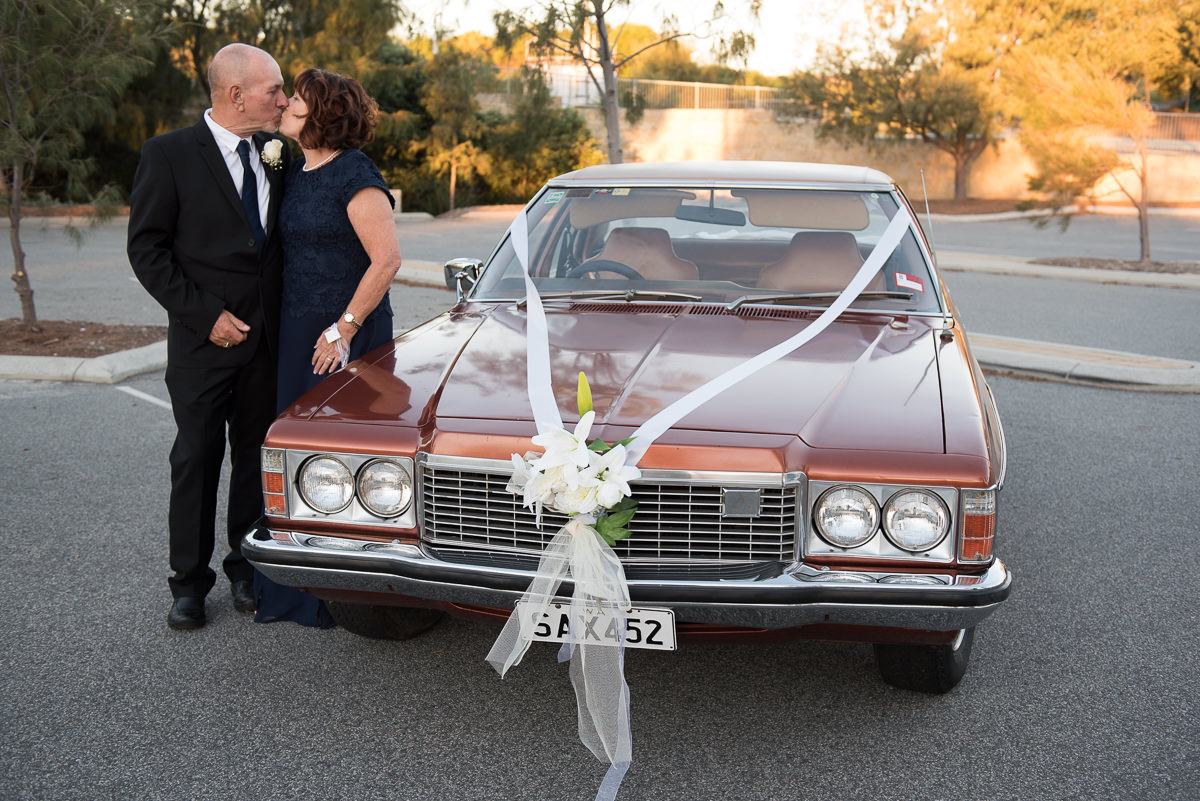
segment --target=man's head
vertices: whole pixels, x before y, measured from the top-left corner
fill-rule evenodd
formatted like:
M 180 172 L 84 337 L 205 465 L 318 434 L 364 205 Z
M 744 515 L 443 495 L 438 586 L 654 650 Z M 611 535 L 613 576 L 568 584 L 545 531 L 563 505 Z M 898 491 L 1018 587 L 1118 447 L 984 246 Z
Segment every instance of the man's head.
M 283 111 L 288 103 L 279 66 L 269 54 L 258 48 L 240 43 L 234 43 L 224 47 L 214 55 L 208 70 L 208 78 L 211 89 L 212 113 L 213 120 L 235 134 L 245 137 L 259 131 L 276 132 Z

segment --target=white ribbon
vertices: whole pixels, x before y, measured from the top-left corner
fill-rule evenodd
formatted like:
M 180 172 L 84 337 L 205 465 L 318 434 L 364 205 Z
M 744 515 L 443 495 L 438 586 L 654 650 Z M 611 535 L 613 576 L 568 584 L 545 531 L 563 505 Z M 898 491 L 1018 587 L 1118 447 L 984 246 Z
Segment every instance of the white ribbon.
M 729 370 L 697 388 L 660 411 L 634 431 L 633 440 L 627 448 L 631 464 L 636 464 L 655 440 L 686 415 L 718 394 L 801 347 L 821 333 L 853 303 L 891 255 L 911 224 L 911 218 L 902 206 L 892 219 L 874 249 L 847 286 L 833 303 L 806 328 L 790 338 Z
M 624 644 L 615 647 L 579 641 L 572 630 L 559 652 L 559 661 L 571 660 L 570 673 L 577 699 L 579 737 L 598 759 L 609 761 L 610 767 L 598 791 L 595 801 L 613 801 L 628 768 L 632 752 L 629 707 L 629 689 L 624 677 Z M 603 606 L 615 614 L 619 631 L 624 633 L 624 613 L 631 605 L 627 583 L 618 557 L 592 527 L 593 518 L 581 515 L 573 517 L 545 547 L 535 576 L 521 600 L 528 624 L 542 620 L 568 570 L 575 581 L 569 620 L 579 621 L 588 607 Z M 657 438 L 704 402 L 806 344 L 822 332 L 851 305 L 892 254 L 913 221 L 905 208 L 900 207 L 867 259 L 836 300 L 803 331 L 704 384 L 662 409 L 638 428 L 627 448 L 627 465 L 635 466 Z M 508 232 L 522 270 L 527 296 L 527 386 L 538 434 L 564 426 L 554 395 L 550 366 L 549 337 L 543 304 L 529 271 L 527 214 L 521 210 Z M 531 641 L 515 610 L 486 658 L 501 675 L 521 661 Z

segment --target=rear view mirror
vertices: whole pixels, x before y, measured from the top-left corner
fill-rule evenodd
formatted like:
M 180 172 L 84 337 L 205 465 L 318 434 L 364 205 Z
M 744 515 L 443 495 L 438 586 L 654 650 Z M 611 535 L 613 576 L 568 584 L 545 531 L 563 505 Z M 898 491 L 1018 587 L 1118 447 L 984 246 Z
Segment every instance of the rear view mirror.
M 676 210 L 674 216 L 678 219 L 693 222 L 731 226 L 744 226 L 746 222 L 745 215 L 741 212 L 731 209 L 717 208 L 710 206 L 680 205 Z

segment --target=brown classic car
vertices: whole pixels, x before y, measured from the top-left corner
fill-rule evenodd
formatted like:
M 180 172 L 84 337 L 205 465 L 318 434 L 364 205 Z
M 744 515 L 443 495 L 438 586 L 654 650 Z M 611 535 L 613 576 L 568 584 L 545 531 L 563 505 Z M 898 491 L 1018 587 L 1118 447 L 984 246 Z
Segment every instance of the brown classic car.
M 265 516 L 244 540 L 244 553 L 269 577 L 324 597 L 341 626 L 365 636 L 403 638 L 422 632 L 445 613 L 504 619 L 530 582 L 544 547 L 566 518 L 548 510 L 537 516 L 508 486 L 515 454 L 529 453 L 535 431 L 527 382 L 527 269 L 544 307 L 554 394 L 567 429 L 577 420 L 576 375 L 589 379 L 596 414 L 592 436 L 617 443 L 679 397 L 815 325 L 821 328 L 812 340 L 741 379 L 683 417 L 647 448 L 631 487 L 637 506 L 628 537 L 616 543 L 632 598 L 629 645 L 671 648 L 679 636 L 771 635 L 874 643 L 882 678 L 894 686 L 928 692 L 947 692 L 963 677 L 976 629 L 1010 593 L 1011 574 L 993 552 L 998 492 L 1004 480 L 1005 446 L 996 407 L 914 213 L 894 180 L 870 168 L 815 164 L 730 162 L 597 166 L 554 178 L 534 197 L 515 222 L 529 232 L 520 259 L 511 228 L 486 263 L 461 258 L 446 264 L 446 283 L 459 292 L 456 306 L 327 379 L 274 422 L 262 452 Z M 862 291 L 843 294 L 854 278 Z

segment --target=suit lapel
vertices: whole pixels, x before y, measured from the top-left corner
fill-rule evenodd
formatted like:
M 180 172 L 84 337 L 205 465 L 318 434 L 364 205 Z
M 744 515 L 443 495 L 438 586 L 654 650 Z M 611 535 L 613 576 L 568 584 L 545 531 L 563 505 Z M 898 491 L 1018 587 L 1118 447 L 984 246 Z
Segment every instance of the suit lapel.
M 244 216 L 244 212 L 238 192 L 223 156 L 205 120 L 202 118 L 193 128 L 201 158 L 211 172 L 222 193 L 231 204 Z
M 274 168 L 264 164 L 270 188 L 266 232 L 269 238 L 274 232 L 278 216 L 283 193 L 283 181 L 284 167 Z M 277 138 L 267 133 L 258 133 L 253 136 L 260 153 L 267 142 Z M 285 141 L 282 146 L 288 147 Z

